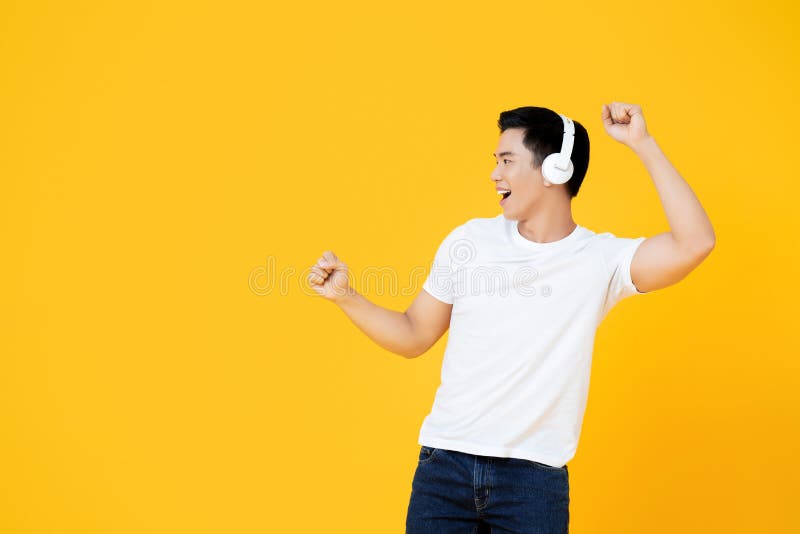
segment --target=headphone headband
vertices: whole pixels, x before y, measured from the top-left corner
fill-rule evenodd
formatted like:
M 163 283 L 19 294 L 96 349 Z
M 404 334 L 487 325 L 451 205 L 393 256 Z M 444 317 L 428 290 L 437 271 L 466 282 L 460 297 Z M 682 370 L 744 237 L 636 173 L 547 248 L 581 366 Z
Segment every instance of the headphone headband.
M 559 114 L 563 121 L 564 125 L 564 131 L 560 153 L 556 167 L 562 170 L 567 170 L 574 144 L 574 134 L 575 130 L 573 121 L 569 118 L 561 114 Z

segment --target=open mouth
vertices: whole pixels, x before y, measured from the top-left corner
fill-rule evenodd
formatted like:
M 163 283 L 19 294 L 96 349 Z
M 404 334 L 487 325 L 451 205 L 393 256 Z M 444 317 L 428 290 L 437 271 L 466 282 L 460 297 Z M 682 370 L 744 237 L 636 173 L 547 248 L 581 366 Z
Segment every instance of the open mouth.
M 502 196 L 500 202 L 501 206 L 508 198 L 511 194 L 511 190 L 498 190 L 497 193 Z

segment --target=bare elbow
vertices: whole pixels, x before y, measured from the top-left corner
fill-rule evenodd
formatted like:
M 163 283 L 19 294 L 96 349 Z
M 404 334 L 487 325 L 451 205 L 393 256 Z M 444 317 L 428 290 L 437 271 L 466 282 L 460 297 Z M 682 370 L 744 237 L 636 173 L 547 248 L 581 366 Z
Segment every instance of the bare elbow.
M 395 348 L 395 349 L 391 351 L 407 359 L 412 359 L 417 357 L 426 352 L 418 346 L 409 344 L 404 344 L 404 346 Z
M 708 238 L 705 243 L 704 252 L 704 257 L 708 255 L 714 248 L 716 244 L 716 237 L 715 233 L 712 229 Z
M 715 247 L 716 242 L 714 237 L 712 236 L 711 240 L 705 243 L 704 246 L 699 249 L 698 255 L 701 260 L 705 259 L 713 250 Z
M 408 350 L 405 350 L 401 351 L 396 351 L 396 353 L 406 359 L 412 359 L 416 357 L 417 357 L 417 355 L 415 351 Z
M 405 352 L 401 355 L 408 359 L 412 359 L 420 356 L 426 353 L 428 349 L 423 347 L 415 347 Z
M 691 259 L 690 263 L 696 265 L 703 261 L 712 251 L 715 246 L 715 239 L 712 235 L 712 238 L 703 242 L 694 244 L 693 246 L 685 251 L 688 259 L 689 257 Z

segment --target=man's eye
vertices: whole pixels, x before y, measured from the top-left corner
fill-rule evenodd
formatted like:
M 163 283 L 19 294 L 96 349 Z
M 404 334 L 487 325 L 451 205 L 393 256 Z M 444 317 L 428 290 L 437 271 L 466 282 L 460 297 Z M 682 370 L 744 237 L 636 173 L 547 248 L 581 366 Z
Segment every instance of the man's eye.
M 503 163 L 508 162 L 511 160 L 503 160 L 505 162 Z

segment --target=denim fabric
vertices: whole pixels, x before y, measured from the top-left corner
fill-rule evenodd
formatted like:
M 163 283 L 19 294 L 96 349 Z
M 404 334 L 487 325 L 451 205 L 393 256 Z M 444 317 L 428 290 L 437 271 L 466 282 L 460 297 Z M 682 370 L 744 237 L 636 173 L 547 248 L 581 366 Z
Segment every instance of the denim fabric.
M 475 455 L 451 450 L 421 446 L 417 466 L 413 480 L 406 521 L 406 534 L 458 534 L 499 533 L 561 534 L 568 533 L 569 513 L 569 483 L 567 466 L 555 467 L 523 459 Z

